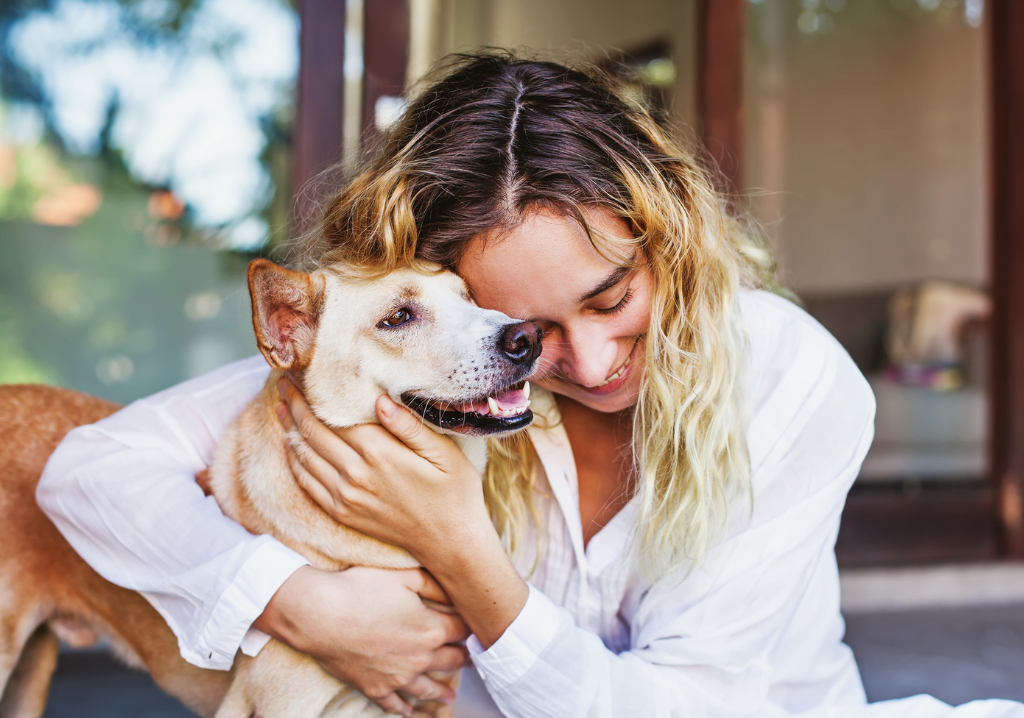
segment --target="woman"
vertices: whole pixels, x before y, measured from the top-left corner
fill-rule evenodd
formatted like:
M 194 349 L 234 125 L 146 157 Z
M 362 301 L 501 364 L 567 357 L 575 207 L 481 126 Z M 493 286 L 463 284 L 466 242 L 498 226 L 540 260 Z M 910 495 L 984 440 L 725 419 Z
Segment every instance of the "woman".
M 928 697 L 868 708 L 843 631 L 833 547 L 845 496 L 871 441 L 874 403 L 866 383 L 835 341 L 793 304 L 764 290 L 773 284 L 768 257 L 724 211 L 697 159 L 677 147 L 646 112 L 599 78 L 555 64 L 487 54 L 461 59 L 416 99 L 372 166 L 328 204 L 316 233 L 325 262 L 343 261 L 373 274 L 425 257 L 460 273 L 478 303 L 542 325 L 545 345 L 533 400 L 539 423 L 517 442 L 495 448 L 486 476 L 480 477 L 449 441 L 424 429 L 412 415 L 383 396 L 377 403 L 381 424 L 332 433 L 317 422 L 294 387 L 282 385 L 281 422 L 299 427 L 318 455 L 292 460 L 297 479 L 337 520 L 412 551 L 431 574 L 353 569 L 336 575 L 318 571 L 268 537 L 252 537 L 219 514 L 191 479 L 207 463 L 217 436 L 264 383 L 267 368 L 260 359 L 241 362 L 138 403 L 105 421 L 70 434 L 49 463 L 39 489 L 40 503 L 82 555 L 110 580 L 144 592 L 178 635 L 184 657 L 202 666 L 228 667 L 238 647 L 252 654 L 270 634 L 309 654 L 393 712 L 410 710 L 401 696 L 452 698 L 423 672 L 462 664 L 462 638 L 496 706 L 510 716 L 827 715 L 864 712 L 937 717 L 950 709 Z M 427 610 L 418 595 L 438 597 L 440 585 L 462 618 Z M 968 708 L 1009 715 L 1020 706 L 992 703 Z

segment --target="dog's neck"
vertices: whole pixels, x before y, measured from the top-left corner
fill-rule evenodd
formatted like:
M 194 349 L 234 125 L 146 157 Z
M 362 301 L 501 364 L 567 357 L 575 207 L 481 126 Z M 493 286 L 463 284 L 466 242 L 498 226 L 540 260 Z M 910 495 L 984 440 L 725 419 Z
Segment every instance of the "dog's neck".
M 470 461 L 476 470 L 482 475 L 486 468 L 488 461 L 487 443 L 485 439 L 480 437 L 465 436 L 458 434 L 451 434 L 450 437 L 454 442 L 462 451 Z

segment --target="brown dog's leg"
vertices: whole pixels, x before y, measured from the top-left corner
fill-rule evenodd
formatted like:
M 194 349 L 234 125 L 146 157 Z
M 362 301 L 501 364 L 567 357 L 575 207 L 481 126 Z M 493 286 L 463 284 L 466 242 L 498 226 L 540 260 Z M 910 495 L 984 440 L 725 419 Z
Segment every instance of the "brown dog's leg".
M 56 636 L 47 626 L 43 625 L 36 629 L 27 642 L 14 669 L 11 673 L 0 701 L 0 718 L 40 718 L 43 714 L 47 701 L 52 676 L 56 668 L 59 648 L 59 642 Z

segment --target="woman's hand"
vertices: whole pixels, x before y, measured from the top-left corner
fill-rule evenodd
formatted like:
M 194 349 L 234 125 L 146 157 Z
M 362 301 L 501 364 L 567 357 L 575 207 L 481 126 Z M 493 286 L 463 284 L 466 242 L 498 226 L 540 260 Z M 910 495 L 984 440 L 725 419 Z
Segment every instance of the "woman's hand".
M 494 533 L 484 502 L 481 477 L 459 448 L 449 439 L 427 428 L 421 419 L 386 396 L 378 398 L 377 410 L 382 426 L 364 425 L 333 431 L 318 420 L 295 385 L 283 379 L 278 384 L 284 404 L 277 412 L 286 430 L 297 430 L 309 447 L 298 444 L 288 448 L 289 457 L 296 479 L 319 505 L 341 523 L 386 542 L 406 548 L 428 568 L 456 542 L 478 540 L 482 533 Z
M 333 431 L 319 421 L 294 385 L 283 379 L 278 386 L 285 404 L 279 406 L 278 415 L 286 430 L 297 431 L 304 441 L 288 451 L 294 476 L 311 497 L 339 522 L 373 537 L 409 550 L 438 581 L 472 632 L 485 648 L 497 641 L 525 605 L 530 590 L 509 560 L 487 513 L 480 475 L 455 443 L 426 427 L 421 419 L 383 395 L 375 405 L 382 426 L 364 425 Z
M 446 604 L 448 600 L 441 588 L 424 570 L 390 570 L 356 567 L 340 572 L 323 571 L 307 566 L 296 571 L 277 591 L 254 626 L 318 661 L 324 669 L 344 682 L 355 687 L 388 712 L 410 716 L 411 706 L 397 691 L 419 699 L 449 702 L 455 698 L 453 690 L 424 674 L 428 671 L 454 671 L 469 663 L 465 647 L 455 644 L 468 638 L 469 630 L 458 616 L 431 609 L 420 598 Z

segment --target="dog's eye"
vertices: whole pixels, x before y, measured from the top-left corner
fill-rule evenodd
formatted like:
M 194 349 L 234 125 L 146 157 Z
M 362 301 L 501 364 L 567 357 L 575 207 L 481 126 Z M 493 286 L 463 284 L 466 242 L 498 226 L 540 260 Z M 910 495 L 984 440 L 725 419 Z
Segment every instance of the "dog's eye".
M 385 328 L 393 328 L 409 322 L 413 317 L 412 312 L 406 308 L 401 308 L 389 315 L 380 322 L 378 326 Z

